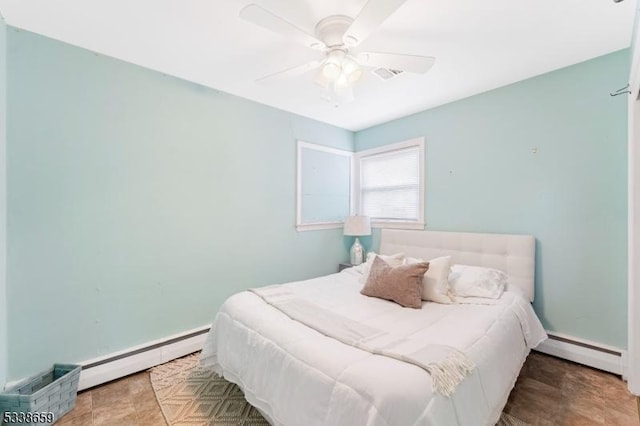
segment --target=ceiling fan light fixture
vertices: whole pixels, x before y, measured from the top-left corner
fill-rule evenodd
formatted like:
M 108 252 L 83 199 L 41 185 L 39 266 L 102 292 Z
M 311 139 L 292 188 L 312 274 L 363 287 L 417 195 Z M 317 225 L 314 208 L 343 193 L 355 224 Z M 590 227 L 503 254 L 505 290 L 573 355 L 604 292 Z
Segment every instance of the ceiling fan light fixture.
M 354 71 L 359 67 L 356 61 L 350 56 L 346 56 L 343 60 L 341 64 L 342 69 L 345 74 L 350 74 Z
M 335 81 L 334 85 L 335 91 L 338 91 L 346 89 L 350 87 L 349 79 L 345 73 L 341 73 Z
M 327 54 L 327 57 L 326 62 L 335 64 L 339 66 L 341 66 L 342 63 L 346 55 L 345 51 L 341 49 L 334 49 Z
M 362 70 L 356 60 L 350 56 L 346 56 L 342 63 L 342 72 L 345 76 L 349 84 L 352 84 L 356 82 L 361 78 L 363 74 Z
M 353 101 L 353 91 L 352 86 L 363 76 L 364 72 L 354 57 L 347 54 L 343 49 L 335 49 L 329 52 L 319 71 L 314 78 L 315 83 L 324 89 L 321 97 L 336 107 Z
M 342 71 L 342 64 L 345 57 L 345 52 L 340 49 L 335 49 L 327 54 L 327 57 L 321 69 L 322 73 L 327 79 L 331 81 L 335 81 L 340 75 Z
M 327 79 L 331 81 L 335 80 L 339 77 L 341 73 L 341 69 L 339 65 L 332 62 L 327 61 L 322 67 L 321 74 Z
M 316 74 L 314 79 L 314 83 L 323 88 L 326 89 L 329 87 L 330 81 L 323 73 L 321 68 Z
M 347 77 L 349 84 L 353 84 L 360 80 L 360 79 L 363 75 L 363 73 L 362 69 L 358 68 L 357 68 L 347 75 Z

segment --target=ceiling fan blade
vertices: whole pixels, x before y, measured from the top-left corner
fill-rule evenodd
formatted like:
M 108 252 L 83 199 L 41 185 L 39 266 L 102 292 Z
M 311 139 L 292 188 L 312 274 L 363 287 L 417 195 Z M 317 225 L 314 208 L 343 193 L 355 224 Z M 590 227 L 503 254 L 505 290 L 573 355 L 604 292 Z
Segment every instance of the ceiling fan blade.
M 255 82 L 261 84 L 266 84 L 282 80 L 304 74 L 319 67 L 323 62 L 319 60 L 315 60 L 310 62 L 291 68 L 281 71 L 262 77 Z
M 245 20 L 291 39 L 308 47 L 315 49 L 321 50 L 326 47 L 324 43 L 316 38 L 308 34 L 293 24 L 256 4 L 250 4 L 240 11 L 240 17 Z
M 414 73 L 425 73 L 434 65 L 435 61 L 434 57 L 412 55 L 369 52 L 364 52 L 357 55 L 357 60 L 361 65 L 373 67 L 379 67 Z
M 356 46 L 366 39 L 381 24 L 391 15 L 407 1 L 405 0 L 369 0 L 343 36 L 343 41 L 349 46 Z

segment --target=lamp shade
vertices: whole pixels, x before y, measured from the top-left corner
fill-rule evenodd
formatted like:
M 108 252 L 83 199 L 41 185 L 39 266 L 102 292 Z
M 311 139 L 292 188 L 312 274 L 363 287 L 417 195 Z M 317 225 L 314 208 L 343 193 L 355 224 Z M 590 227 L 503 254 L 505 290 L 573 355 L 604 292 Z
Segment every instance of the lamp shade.
M 344 236 L 364 236 L 371 235 L 371 231 L 370 218 L 367 216 L 350 216 L 346 218 L 344 225 Z

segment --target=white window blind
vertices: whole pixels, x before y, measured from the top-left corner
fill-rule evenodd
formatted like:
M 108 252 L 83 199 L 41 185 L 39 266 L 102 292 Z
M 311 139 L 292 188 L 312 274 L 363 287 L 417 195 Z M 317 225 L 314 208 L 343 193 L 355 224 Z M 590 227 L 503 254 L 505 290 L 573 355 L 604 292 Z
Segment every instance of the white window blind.
M 360 157 L 360 200 L 361 214 L 365 215 L 377 220 L 421 221 L 420 212 L 420 193 L 421 189 L 420 180 L 420 159 L 421 151 L 418 146 Z

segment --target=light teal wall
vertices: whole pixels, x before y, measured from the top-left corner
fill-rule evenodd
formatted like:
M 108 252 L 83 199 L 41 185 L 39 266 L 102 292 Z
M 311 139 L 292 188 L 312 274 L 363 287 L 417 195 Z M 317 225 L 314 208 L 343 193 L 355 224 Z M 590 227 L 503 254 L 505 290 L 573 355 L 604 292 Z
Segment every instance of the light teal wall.
M 8 361 L 7 338 L 7 305 L 6 294 L 7 290 L 6 285 L 6 121 L 6 26 L 2 16 L 0 13 L 0 388 L 1 390 L 6 382 Z
M 336 230 L 297 233 L 294 229 L 296 140 L 300 139 L 353 151 L 353 133 L 228 95 L 10 27 L 8 34 L 8 124 L 7 143 L 9 380 L 28 375 L 56 361 L 78 362 L 211 322 L 219 305 L 228 295 L 250 286 L 289 281 L 329 273 L 346 258 L 349 242 Z M 623 51 L 356 133 L 354 147 L 360 150 L 425 135 L 427 148 L 426 218 L 429 229 L 534 234 L 538 242 L 536 309 L 548 329 L 621 347 L 626 347 L 626 100 L 606 94 L 628 78 L 628 52 Z M 0 308 L 5 303 L 0 280 Z M 377 246 L 377 234 L 369 244 Z
M 106 354 L 211 322 L 220 304 L 231 294 L 249 287 L 302 279 L 334 272 L 338 263 L 348 256 L 341 230 L 295 232 L 296 139 L 353 151 L 353 133 L 83 50 L 38 35 L 10 28 L 8 34 L 8 229 L 9 375 L 12 380 L 35 372 L 57 361 L 75 362 Z
M 607 94 L 628 80 L 629 52 L 624 50 L 355 133 L 356 151 L 425 135 L 426 141 L 426 220 L 428 229 L 440 230 L 531 234 L 537 238 L 536 293 L 535 309 L 547 329 L 623 348 L 627 345 L 626 269 L 627 137 L 627 99 L 623 96 L 612 98 Z M 379 236 L 375 235 L 369 245 L 377 247 Z

